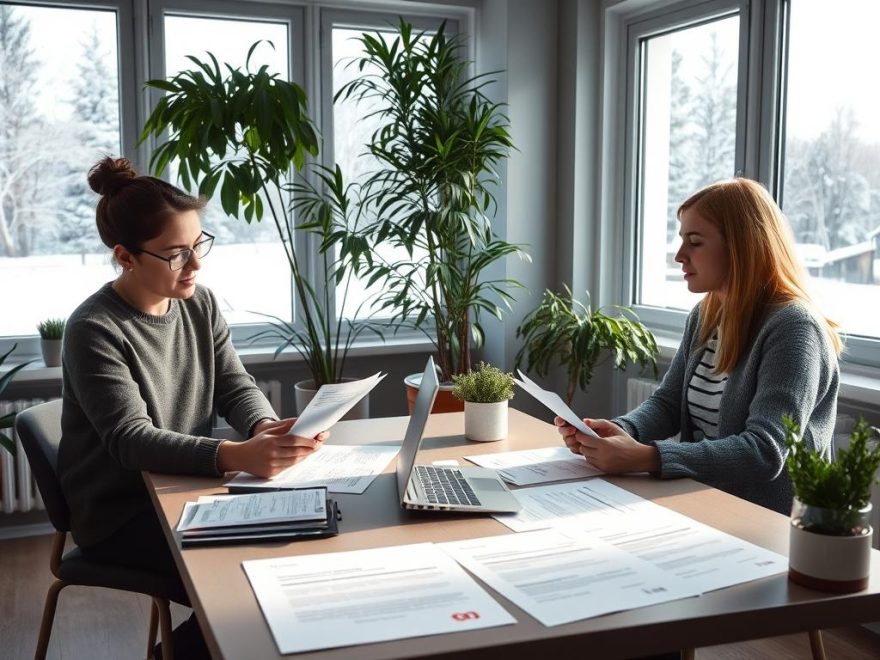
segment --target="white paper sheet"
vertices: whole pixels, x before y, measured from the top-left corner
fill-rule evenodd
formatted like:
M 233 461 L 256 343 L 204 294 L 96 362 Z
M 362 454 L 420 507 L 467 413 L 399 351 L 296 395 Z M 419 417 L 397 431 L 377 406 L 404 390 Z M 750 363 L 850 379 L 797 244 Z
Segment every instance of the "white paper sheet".
M 626 553 L 643 559 L 665 573 L 675 576 L 680 583 L 691 585 L 693 590 L 703 593 L 785 572 L 789 569 L 786 557 L 651 503 L 650 507 L 636 516 L 593 532 L 598 536 Z
M 698 522 L 647 500 L 603 480 L 594 479 L 587 482 L 555 485 L 512 491 L 524 508 L 515 515 L 495 516 L 498 520 L 515 531 L 525 531 L 557 526 L 566 534 L 587 534 L 596 536 L 630 555 L 649 562 L 658 569 L 675 577 L 678 583 L 690 585 L 691 592 L 703 593 L 787 571 L 789 561 L 783 556 Z
M 225 485 L 231 488 L 264 488 L 268 490 L 282 488 L 326 486 L 330 492 L 361 494 L 385 468 L 399 451 L 399 447 L 376 445 L 334 445 L 326 444 L 304 460 L 269 479 L 260 478 L 244 472 L 238 474 Z
M 576 525 L 580 528 L 591 530 L 600 529 L 625 519 L 653 504 L 636 495 L 600 479 L 592 479 L 585 482 L 576 482 L 535 487 L 511 491 L 523 507 L 514 515 L 507 514 L 494 516 L 501 522 L 516 532 L 529 531 L 563 525 L 570 527 Z
M 299 416 L 291 429 L 290 434 L 311 438 L 323 431 L 329 429 L 337 422 L 383 379 L 386 375 L 378 372 L 372 376 L 361 380 L 348 382 L 322 385 L 313 398 Z
M 563 418 L 570 424 L 583 433 L 594 437 L 598 437 L 596 433 L 585 424 L 581 418 L 554 392 L 545 390 L 531 380 L 520 370 L 517 371 L 521 379 L 514 379 L 515 383 L 535 398 L 558 416 Z
M 292 653 L 514 624 L 514 619 L 448 556 L 431 543 L 336 553 L 250 561 L 242 563 L 281 654 Z
M 537 449 L 468 456 L 465 459 L 482 467 L 493 469 L 507 482 L 520 486 L 574 479 L 582 479 L 603 474 L 601 470 L 591 465 L 581 456 L 575 455 L 566 447 L 549 447 Z
M 178 531 L 291 521 L 326 520 L 326 491 L 322 488 L 303 490 L 260 493 L 208 499 L 197 503 L 188 502 L 177 528 Z
M 441 548 L 479 578 L 546 626 L 553 626 L 612 612 L 650 605 L 695 595 L 685 584 L 642 560 L 626 553 L 598 539 L 585 536 L 567 536 L 556 530 L 544 530 L 523 534 L 498 536 L 441 544 Z

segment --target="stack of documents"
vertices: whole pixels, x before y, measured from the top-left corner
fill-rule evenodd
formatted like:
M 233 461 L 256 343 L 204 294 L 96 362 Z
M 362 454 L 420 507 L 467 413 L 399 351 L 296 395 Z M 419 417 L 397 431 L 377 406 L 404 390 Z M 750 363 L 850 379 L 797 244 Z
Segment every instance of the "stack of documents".
M 330 536 L 337 533 L 337 509 L 335 503 L 327 498 L 326 488 L 310 488 L 244 495 L 210 496 L 200 497 L 198 502 L 187 502 L 177 528 L 181 536 L 181 547 L 216 544 Z

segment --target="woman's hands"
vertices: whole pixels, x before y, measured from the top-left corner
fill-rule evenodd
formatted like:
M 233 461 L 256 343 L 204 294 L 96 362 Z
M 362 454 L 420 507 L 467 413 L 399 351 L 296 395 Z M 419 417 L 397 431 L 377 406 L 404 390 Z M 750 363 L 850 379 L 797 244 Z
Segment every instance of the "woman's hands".
M 639 443 L 618 426 L 606 420 L 583 419 L 584 423 L 600 437 L 588 436 L 580 432 L 560 417 L 556 417 L 554 422 L 566 445 L 573 453 L 582 455 L 592 465 L 609 474 L 617 474 L 633 472 L 658 472 L 661 466 L 659 453 L 654 446 Z
M 220 445 L 217 456 L 217 465 L 220 472 L 235 471 L 244 471 L 259 477 L 268 478 L 299 462 L 316 451 L 329 436 L 329 432 L 325 431 L 312 439 L 288 434 L 296 418 L 289 418 L 279 421 L 263 420 L 254 426 L 254 435 L 246 441 L 240 442 L 223 441 Z

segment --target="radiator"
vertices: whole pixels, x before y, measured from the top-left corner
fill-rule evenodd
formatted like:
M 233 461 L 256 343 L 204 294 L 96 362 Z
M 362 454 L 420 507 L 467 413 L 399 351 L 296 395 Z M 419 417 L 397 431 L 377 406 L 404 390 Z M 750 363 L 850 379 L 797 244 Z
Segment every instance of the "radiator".
M 0 450 L 0 509 L 3 513 L 24 512 L 45 509 L 36 485 L 32 478 L 27 458 L 14 429 L 5 429 L 4 433 L 15 441 L 17 451 L 14 457 L 4 450 Z M 11 412 L 18 412 L 46 401 L 42 399 L 0 401 L 0 417 Z
M 631 411 L 652 395 L 659 385 L 659 382 L 644 379 L 634 378 L 627 379 L 627 411 Z
M 277 415 L 282 416 L 282 397 L 281 382 L 278 380 L 269 380 L 267 381 L 257 381 L 256 384 L 266 397 Z

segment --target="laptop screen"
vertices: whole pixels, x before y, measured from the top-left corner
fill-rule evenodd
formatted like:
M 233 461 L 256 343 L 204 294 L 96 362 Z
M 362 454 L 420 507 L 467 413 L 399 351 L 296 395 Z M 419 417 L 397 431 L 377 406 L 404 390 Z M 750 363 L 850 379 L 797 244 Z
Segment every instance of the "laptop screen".
M 425 426 L 436 396 L 439 386 L 434 364 L 432 357 L 429 357 L 425 370 L 422 376 L 421 384 L 407 428 L 405 436 L 398 458 L 396 472 L 399 497 L 402 505 L 404 500 L 408 483 L 420 445 Z

